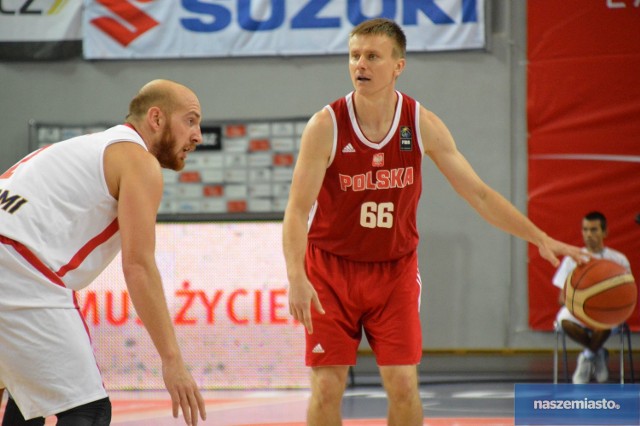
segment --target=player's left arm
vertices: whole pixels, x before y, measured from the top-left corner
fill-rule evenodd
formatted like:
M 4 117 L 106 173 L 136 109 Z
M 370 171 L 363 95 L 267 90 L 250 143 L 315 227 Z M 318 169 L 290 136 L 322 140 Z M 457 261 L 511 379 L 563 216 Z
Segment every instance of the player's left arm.
M 579 248 L 558 241 L 550 237 L 540 229 L 500 194 L 485 183 L 478 175 L 467 160 L 457 148 L 454 139 L 445 124 L 433 113 L 421 107 L 420 118 L 420 129 L 425 149 L 425 154 L 431 158 L 459 195 L 464 199 L 489 223 L 509 233 L 534 244 L 538 247 L 541 256 L 557 267 L 560 263 L 559 257 L 567 255 L 582 263 L 584 255 Z

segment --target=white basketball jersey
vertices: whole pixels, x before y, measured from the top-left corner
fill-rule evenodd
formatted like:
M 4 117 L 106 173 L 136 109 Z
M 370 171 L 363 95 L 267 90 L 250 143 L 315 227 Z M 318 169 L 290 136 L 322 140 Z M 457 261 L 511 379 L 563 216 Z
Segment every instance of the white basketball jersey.
M 117 216 L 117 201 L 110 194 L 105 180 L 103 158 L 106 147 L 116 142 L 134 142 L 147 149 L 139 134 L 128 126 L 119 125 L 102 132 L 77 137 L 47 146 L 29 155 L 0 176 L 0 247 L 0 267 L 14 277 L 10 282 L 0 277 L 0 309 L 20 307 L 68 307 L 72 297 L 71 290 L 79 290 L 90 284 L 106 267 L 120 250 Z

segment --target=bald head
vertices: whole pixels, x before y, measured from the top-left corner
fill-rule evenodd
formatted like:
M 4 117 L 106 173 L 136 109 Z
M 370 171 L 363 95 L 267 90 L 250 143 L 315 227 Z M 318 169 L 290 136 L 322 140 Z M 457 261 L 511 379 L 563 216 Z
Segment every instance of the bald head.
M 149 82 L 142 87 L 130 103 L 126 122 L 136 124 L 143 120 L 148 110 L 153 107 L 157 107 L 167 115 L 171 115 L 177 108 L 188 103 L 197 102 L 197 97 L 190 89 L 183 85 L 170 80 L 158 79 Z
M 192 90 L 185 86 L 170 80 L 158 79 L 145 84 L 131 101 L 125 123 L 131 124 L 142 138 L 149 152 L 155 156 L 162 167 L 178 170 L 183 168 L 187 153 L 193 151 L 198 143 L 202 143 L 202 137 L 200 125 L 202 116 L 198 98 Z

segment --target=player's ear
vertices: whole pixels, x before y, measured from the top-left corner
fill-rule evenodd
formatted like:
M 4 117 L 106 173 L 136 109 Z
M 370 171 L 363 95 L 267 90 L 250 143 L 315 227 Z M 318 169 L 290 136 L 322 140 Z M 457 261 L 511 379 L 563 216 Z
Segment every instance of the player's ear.
M 162 112 L 159 107 L 153 105 L 147 112 L 147 121 L 150 126 L 155 130 L 161 127 L 163 116 Z
M 403 71 L 405 67 L 406 63 L 406 62 L 405 58 L 401 58 L 396 62 L 395 73 L 395 77 L 398 78 L 399 76 Z

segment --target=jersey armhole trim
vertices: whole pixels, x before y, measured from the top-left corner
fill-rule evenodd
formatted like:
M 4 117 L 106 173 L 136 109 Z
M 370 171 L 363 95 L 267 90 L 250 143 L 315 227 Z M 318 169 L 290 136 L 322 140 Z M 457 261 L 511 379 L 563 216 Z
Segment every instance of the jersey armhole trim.
M 332 147 L 330 157 L 327 166 L 328 169 L 333 162 L 336 153 L 338 136 L 337 120 L 334 111 L 329 104 L 325 108 L 330 114 L 332 120 L 333 130 Z
M 420 129 L 420 110 L 421 104 L 417 101 L 415 101 L 415 121 L 417 129 L 416 134 L 416 136 L 420 151 L 422 156 L 426 155 L 425 154 L 425 151 L 422 139 L 422 137 Z
M 145 144 L 135 140 L 136 139 L 128 139 L 125 138 L 121 139 L 116 139 L 108 141 L 105 145 L 100 155 L 100 172 L 102 176 L 102 189 L 105 195 L 114 200 L 117 201 L 111 194 L 108 187 L 106 177 L 104 165 L 105 161 L 105 153 L 108 148 L 113 145 L 117 143 L 133 143 L 140 146 L 148 152 L 148 150 Z

